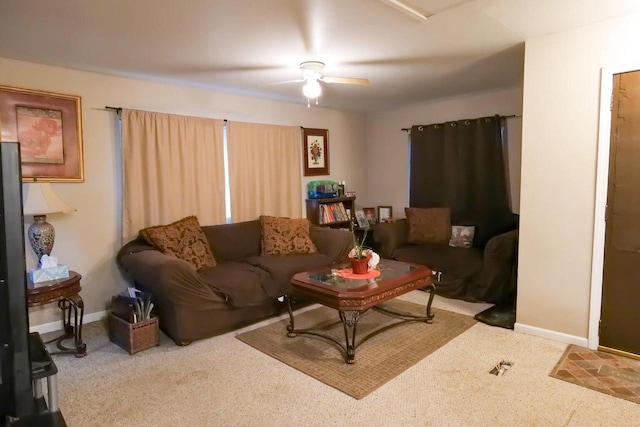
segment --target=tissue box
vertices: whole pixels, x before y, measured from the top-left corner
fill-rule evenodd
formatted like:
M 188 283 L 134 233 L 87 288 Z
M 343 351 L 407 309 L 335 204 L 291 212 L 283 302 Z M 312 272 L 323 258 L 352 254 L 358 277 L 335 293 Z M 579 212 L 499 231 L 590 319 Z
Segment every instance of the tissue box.
M 45 268 L 35 269 L 30 269 L 30 279 L 34 284 L 51 280 L 69 278 L 69 273 L 68 266 L 62 265 L 57 265 L 59 266 Z

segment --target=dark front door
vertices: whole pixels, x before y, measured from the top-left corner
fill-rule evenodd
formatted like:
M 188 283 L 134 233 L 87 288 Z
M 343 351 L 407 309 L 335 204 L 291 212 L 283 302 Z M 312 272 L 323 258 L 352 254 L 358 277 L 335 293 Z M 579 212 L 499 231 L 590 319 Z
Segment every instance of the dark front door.
M 640 355 L 640 71 L 614 75 L 608 192 L 601 318 L 599 342 L 601 349 Z

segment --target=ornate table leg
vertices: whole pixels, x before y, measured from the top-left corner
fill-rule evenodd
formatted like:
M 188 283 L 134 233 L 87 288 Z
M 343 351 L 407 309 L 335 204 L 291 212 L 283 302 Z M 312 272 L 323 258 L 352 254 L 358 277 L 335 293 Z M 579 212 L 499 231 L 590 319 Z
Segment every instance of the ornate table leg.
M 342 321 L 344 329 L 346 342 L 346 359 L 345 359 L 348 364 L 355 364 L 355 343 L 356 329 L 359 318 L 360 312 L 358 311 L 339 311 L 340 318 Z
M 55 341 L 57 346 L 63 353 L 74 353 L 77 358 L 86 356 L 86 345 L 82 341 L 82 327 L 84 311 L 84 304 L 82 299 L 79 294 L 75 294 L 58 302 L 58 307 L 62 310 L 62 314 L 64 325 L 64 334 Z M 75 349 L 68 348 L 63 345 L 62 341 L 73 336 Z M 74 317 L 74 322 L 72 326 L 71 322 L 72 310 Z
M 286 297 L 285 295 L 285 300 L 290 320 L 289 326 L 288 324 L 287 327 L 287 332 L 288 330 L 287 336 L 290 337 L 295 337 L 298 335 L 293 331 L 295 330 L 293 313 L 292 310 L 290 300 L 291 298 L 287 295 Z
M 435 284 L 431 283 L 423 288 L 423 290 L 425 290 L 429 292 L 429 297 L 428 302 L 426 308 L 427 323 L 432 323 L 433 319 L 435 315 L 432 309 L 432 303 L 434 298 L 435 292 Z

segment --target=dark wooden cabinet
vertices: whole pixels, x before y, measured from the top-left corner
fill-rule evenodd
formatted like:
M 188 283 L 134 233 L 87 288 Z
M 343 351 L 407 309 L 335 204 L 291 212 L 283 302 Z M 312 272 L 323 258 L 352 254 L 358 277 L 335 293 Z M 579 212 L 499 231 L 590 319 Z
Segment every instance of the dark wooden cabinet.
M 306 209 L 307 217 L 312 224 L 338 228 L 350 228 L 350 222 L 355 220 L 355 197 L 333 197 L 335 198 L 306 199 Z

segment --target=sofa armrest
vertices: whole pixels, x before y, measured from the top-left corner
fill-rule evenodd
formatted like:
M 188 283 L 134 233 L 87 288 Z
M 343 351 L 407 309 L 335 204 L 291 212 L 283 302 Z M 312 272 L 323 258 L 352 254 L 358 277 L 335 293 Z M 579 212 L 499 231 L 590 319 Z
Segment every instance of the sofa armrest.
M 310 235 L 319 252 L 329 257 L 332 263 L 337 263 L 346 261 L 348 253 L 353 246 L 352 236 L 350 231 L 338 229 L 334 229 L 327 227 L 311 226 L 310 231 Z
M 206 309 L 210 302 L 220 303 L 225 301 L 225 296 L 217 294 L 205 284 L 193 265 L 183 260 L 164 254 L 157 250 L 153 249 L 134 252 L 122 253 L 118 255 L 118 262 L 123 271 L 129 276 L 134 283 L 139 285 L 146 291 L 150 292 L 155 300 L 166 302 L 170 304 L 188 306 L 195 310 Z
M 505 260 L 514 259 L 517 253 L 518 241 L 518 230 L 512 230 L 495 236 L 490 239 L 485 247 L 484 252 L 485 259 L 500 259 Z
M 516 290 L 516 277 L 518 242 L 518 230 L 512 230 L 492 237 L 487 243 L 484 250 L 484 271 L 486 282 L 484 301 L 497 303 L 514 294 Z
M 393 252 L 397 249 L 408 244 L 408 239 L 409 225 L 407 219 L 401 219 L 396 221 L 387 223 L 380 223 L 375 226 L 373 233 L 374 241 L 379 244 L 380 252 L 380 256 L 383 258 L 392 258 Z

